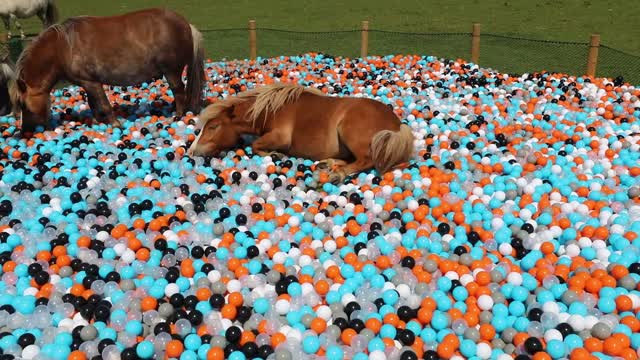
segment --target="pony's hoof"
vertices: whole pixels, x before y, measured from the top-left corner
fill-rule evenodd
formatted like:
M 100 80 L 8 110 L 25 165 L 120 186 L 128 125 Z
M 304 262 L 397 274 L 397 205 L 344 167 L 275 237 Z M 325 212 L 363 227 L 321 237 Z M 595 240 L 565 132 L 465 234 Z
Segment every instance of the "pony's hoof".
M 114 119 L 115 120 L 108 121 L 107 124 L 111 126 L 116 128 L 120 128 L 122 127 L 122 123 L 118 120 Z
M 336 172 L 332 172 L 329 176 L 329 182 L 333 184 L 334 185 L 338 185 L 342 183 L 346 177 L 346 175 L 341 171 L 334 171 Z

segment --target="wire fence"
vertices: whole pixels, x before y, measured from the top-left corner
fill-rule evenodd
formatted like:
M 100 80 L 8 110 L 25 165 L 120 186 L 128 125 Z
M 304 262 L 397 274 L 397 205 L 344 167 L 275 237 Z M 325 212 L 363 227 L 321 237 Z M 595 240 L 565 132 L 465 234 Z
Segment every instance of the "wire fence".
M 479 36 L 479 53 L 474 55 L 478 58 L 477 63 L 483 67 L 515 75 L 532 72 L 547 71 L 579 76 L 586 74 L 590 42 L 551 41 L 496 34 L 484 33 Z M 290 56 L 313 52 L 353 58 L 361 55 L 363 40 L 363 29 L 315 32 L 256 27 L 255 32 L 257 46 L 254 50 L 260 57 Z M 368 29 L 366 40 L 369 55 L 407 55 L 411 54 L 430 55 L 446 59 L 464 59 L 470 61 L 474 58 L 472 51 L 472 33 L 415 33 Z M 247 27 L 224 29 L 208 29 L 202 30 L 208 57 L 213 60 L 249 59 L 251 51 Z M 640 86 L 640 57 L 600 43 L 598 50 L 595 76 L 614 78 L 620 76 L 626 81 Z M 24 44 L 17 39 L 0 45 L 0 57 L 5 46 L 11 54 L 11 58 L 15 60 Z

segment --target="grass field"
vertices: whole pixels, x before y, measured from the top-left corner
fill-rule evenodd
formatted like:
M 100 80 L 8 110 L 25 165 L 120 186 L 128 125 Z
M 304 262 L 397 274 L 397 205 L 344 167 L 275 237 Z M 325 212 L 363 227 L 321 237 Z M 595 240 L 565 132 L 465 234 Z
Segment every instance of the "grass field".
M 369 0 L 308 0 L 298 1 L 276 0 L 267 1 L 233 0 L 57 0 L 63 18 L 76 15 L 102 15 L 115 14 L 152 6 L 166 6 L 180 12 L 201 29 L 246 28 L 248 19 L 255 19 L 259 27 L 304 31 L 329 31 L 358 29 L 362 20 L 368 20 L 372 29 L 406 32 L 470 32 L 472 22 L 482 23 L 482 32 L 545 40 L 587 42 L 591 33 L 600 33 L 603 44 L 640 56 L 640 28 L 634 25 L 640 17 L 640 2 L 612 0 L 412 0 L 393 1 Z M 572 46 L 482 37 L 480 64 L 508 72 L 538 71 L 543 69 L 577 73 L 583 73 L 587 50 L 586 46 Z M 258 55 L 267 56 L 294 54 L 309 51 L 322 51 L 337 55 L 356 56 L 359 51 L 360 33 L 318 34 L 295 34 L 270 31 L 258 31 Z M 416 53 L 448 57 L 469 58 L 470 41 L 468 36 L 426 36 L 380 33 L 372 33 L 370 37 L 370 53 L 380 55 L 403 53 Z M 244 58 L 248 56 L 247 31 L 240 29 L 226 32 L 205 32 L 208 54 L 212 59 L 229 58 Z M 640 72 L 640 61 L 631 61 L 623 55 L 615 53 L 609 54 L 605 48 L 600 65 L 602 75 L 614 76 L 618 72 L 628 76 Z M 23 22 L 29 32 L 39 31 L 39 24 L 33 19 Z

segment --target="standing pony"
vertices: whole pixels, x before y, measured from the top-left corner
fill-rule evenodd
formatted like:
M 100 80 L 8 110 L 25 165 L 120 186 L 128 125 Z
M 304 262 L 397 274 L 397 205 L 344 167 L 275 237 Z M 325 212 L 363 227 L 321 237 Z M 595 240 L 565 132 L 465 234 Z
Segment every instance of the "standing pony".
M 13 65 L 9 57 L 9 53 L 7 50 L 6 54 L 0 53 L 0 116 L 6 115 L 10 113 L 12 109 L 9 93 L 9 82 L 14 76 L 14 70 Z
M 22 130 L 26 133 L 31 132 L 39 125 L 45 126 L 50 117 L 50 90 L 59 81 L 64 80 L 83 87 L 87 94 L 89 104 L 95 117 L 100 121 L 119 126 L 102 85 L 130 86 L 165 76 L 174 95 L 177 116 L 183 116 L 186 110 L 198 112 L 204 83 L 204 52 L 201 33 L 181 16 L 170 10 L 155 8 L 109 17 L 74 17 L 45 30 L 25 48 L 16 65 L 16 80 L 9 87 L 15 114 L 22 113 Z M 182 72 L 187 67 L 187 86 L 183 83 Z
M 410 128 L 402 123 L 389 107 L 382 103 L 371 99 L 350 97 L 328 97 L 317 89 L 285 84 L 275 84 L 261 87 L 215 103 L 204 109 L 199 118 L 200 133 L 188 151 L 189 155 L 212 155 L 235 146 L 242 134 L 251 134 L 259 136 L 252 144 L 253 151 L 260 155 L 267 155 L 271 151 L 281 151 L 293 156 L 320 161 L 318 168 L 332 168 L 328 179 L 334 183 L 340 183 L 348 176 L 373 167 L 381 174 L 402 163 L 408 162 L 413 152 L 414 137 Z
M 54 24 L 58 21 L 58 10 L 53 0 L 0 0 L 0 17 L 3 21 L 8 34 L 8 37 L 11 38 L 11 20 L 15 23 L 16 27 L 20 32 L 22 38 L 24 39 L 25 37 L 22 27 L 17 18 L 25 19 L 37 15 L 43 23 L 43 27 L 46 28 Z

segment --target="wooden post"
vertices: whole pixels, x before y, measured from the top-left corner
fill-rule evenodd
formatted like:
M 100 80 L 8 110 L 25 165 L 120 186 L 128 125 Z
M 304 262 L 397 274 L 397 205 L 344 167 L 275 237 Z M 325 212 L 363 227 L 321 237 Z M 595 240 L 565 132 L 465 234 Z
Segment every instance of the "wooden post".
M 367 57 L 368 49 L 368 40 L 369 22 L 367 21 L 362 21 L 361 28 L 361 47 L 360 56 L 361 58 L 365 58 Z
M 471 55 L 471 62 L 477 64 L 479 60 L 480 52 L 480 24 L 478 23 L 474 23 L 472 28 L 472 32 Z
M 600 34 L 592 34 L 590 40 L 587 62 L 587 66 L 586 73 L 587 76 L 595 76 L 597 66 L 598 54 L 600 43 Z
M 249 32 L 249 54 L 250 60 L 255 60 L 257 56 L 257 49 L 256 24 L 255 20 L 249 20 L 248 30 Z

